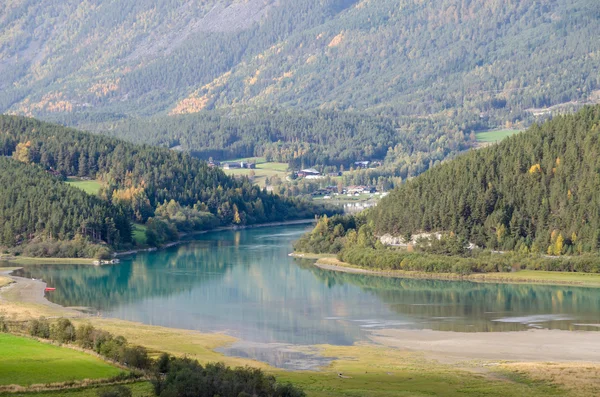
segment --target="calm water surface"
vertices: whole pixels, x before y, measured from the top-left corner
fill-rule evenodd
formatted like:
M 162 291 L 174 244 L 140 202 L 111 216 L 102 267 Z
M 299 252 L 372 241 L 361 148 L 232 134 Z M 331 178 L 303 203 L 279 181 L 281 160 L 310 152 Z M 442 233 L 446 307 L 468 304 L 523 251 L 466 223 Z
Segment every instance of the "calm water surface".
M 149 324 L 205 331 L 224 331 L 258 347 L 272 343 L 303 345 L 327 343 L 345 345 L 365 338 L 369 331 L 384 328 L 399 328 L 496 332 L 543 328 L 577 330 L 600 330 L 600 294 L 598 289 L 531 285 L 482 284 L 469 282 L 398 279 L 324 271 L 309 262 L 288 257 L 292 244 L 306 229 L 305 225 L 220 232 L 203 235 L 188 243 L 162 251 L 138 254 L 114 266 L 33 266 L 22 271 L 22 275 L 42 279 L 57 290 L 49 294 L 49 300 L 65 306 L 88 307 L 91 313 Z

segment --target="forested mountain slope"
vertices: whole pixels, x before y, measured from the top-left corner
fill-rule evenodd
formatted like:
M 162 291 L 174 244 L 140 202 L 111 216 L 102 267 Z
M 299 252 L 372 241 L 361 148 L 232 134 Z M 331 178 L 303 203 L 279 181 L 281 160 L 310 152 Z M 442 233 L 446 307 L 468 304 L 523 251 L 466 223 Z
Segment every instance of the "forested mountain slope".
M 574 115 L 562 116 L 542 125 L 534 125 L 526 132 L 507 139 L 498 145 L 471 152 L 432 169 L 392 192 L 369 215 L 377 234 L 389 233 L 402 236 L 423 231 L 452 232 L 482 247 L 537 252 L 559 255 L 567 253 L 598 252 L 600 239 L 600 106 L 588 107 Z
M 131 242 L 131 224 L 126 212 L 97 197 L 91 196 L 81 190 L 67 185 L 38 166 L 27 165 L 12 159 L 0 156 L 0 247 L 11 247 L 25 243 L 34 238 L 52 240 L 71 240 L 77 235 L 92 237 L 99 241 L 104 241 L 113 246 L 120 246 Z M 73 244 L 64 248 L 71 257 L 96 255 L 97 248 L 82 252 L 81 248 L 86 248 L 86 244 Z
M 390 174 L 404 178 L 418 174 L 434 163 L 468 148 L 474 144 L 469 135 L 465 136 L 463 130 L 477 128 L 475 121 L 447 120 L 436 122 L 424 119 L 405 119 L 393 120 L 389 118 L 335 111 L 288 111 L 269 109 L 259 111 L 241 114 L 229 114 L 223 111 L 205 111 L 193 114 L 144 119 L 132 119 L 94 124 L 91 120 L 83 125 L 97 132 L 107 131 L 112 135 L 134 142 L 179 149 L 206 160 L 212 157 L 216 160 L 251 157 L 264 157 L 269 161 L 289 163 L 293 169 L 321 166 L 338 169 L 343 166 L 348 170 L 358 160 L 384 160 Z
M 499 122 L 523 119 L 524 109 L 548 106 L 571 101 L 588 102 L 598 88 L 598 69 L 600 65 L 600 6 L 596 0 L 554 0 L 528 1 L 446 0 L 430 2 L 411 0 L 184 0 L 138 1 L 10 0 L 0 3 L 0 110 L 46 117 L 58 114 L 93 114 L 100 118 L 186 113 L 215 108 L 235 109 L 276 105 L 288 108 L 356 110 L 391 115 L 453 115 L 449 109 L 487 116 Z
M 239 181 L 225 175 L 221 170 L 208 167 L 206 163 L 186 154 L 149 146 L 139 146 L 113 138 L 99 136 L 31 119 L 13 116 L 0 116 L 0 156 L 12 156 L 14 160 L 6 160 L 11 167 L 4 170 L 5 178 L 1 181 L 5 186 L 14 182 L 19 189 L 11 193 L 14 197 L 20 191 L 32 190 L 32 194 L 40 194 L 32 178 L 20 180 L 18 175 L 29 166 L 38 165 L 37 174 L 42 180 L 51 173 L 61 177 L 71 175 L 98 180 L 102 185 L 101 193 L 88 204 L 79 195 L 63 204 L 69 208 L 64 214 L 69 224 L 56 233 L 53 226 L 54 218 L 63 207 L 56 207 L 51 188 L 48 199 L 53 209 L 49 216 L 27 219 L 14 211 L 40 204 L 28 201 L 18 204 L 8 201 L 4 202 L 5 209 L 12 214 L 2 231 L 11 230 L 25 241 L 46 236 L 50 238 L 69 239 L 77 234 L 91 237 L 93 241 L 101 241 L 116 247 L 131 241 L 131 228 L 121 231 L 120 237 L 93 232 L 94 228 L 85 224 L 97 222 L 121 224 L 117 216 L 125 216 L 128 222 L 146 223 L 152 233 L 153 243 L 159 244 L 166 239 L 175 239 L 178 231 L 209 229 L 219 225 L 244 224 L 310 217 L 324 209 L 298 200 L 287 200 L 262 190 L 245 179 Z M 94 204 L 104 212 L 95 211 L 92 220 L 88 220 L 86 208 Z M 73 190 L 64 186 L 57 194 L 68 197 L 73 194 Z M 70 220 L 69 214 L 81 211 L 80 215 Z M 28 165 L 13 165 L 15 160 Z M 20 244 L 13 239 L 4 243 Z M 54 176 L 48 184 L 58 182 Z M 77 200 L 82 200 L 80 210 Z M 105 204 L 99 205 L 100 197 Z

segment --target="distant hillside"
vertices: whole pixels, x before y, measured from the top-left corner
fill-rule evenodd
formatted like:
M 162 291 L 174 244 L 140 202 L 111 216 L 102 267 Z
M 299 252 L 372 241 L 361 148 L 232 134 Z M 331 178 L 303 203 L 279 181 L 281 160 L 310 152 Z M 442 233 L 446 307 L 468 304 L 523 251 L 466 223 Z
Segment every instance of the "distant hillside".
M 445 120 L 407 119 L 396 120 L 364 114 L 330 111 L 287 111 L 261 108 L 259 111 L 240 114 L 232 114 L 222 111 L 203 111 L 195 114 L 159 117 L 146 119 L 128 119 L 112 121 L 79 120 L 82 126 L 93 131 L 105 133 L 137 143 L 143 143 L 170 148 L 176 147 L 202 159 L 222 160 L 253 157 L 264 157 L 269 161 L 286 162 L 294 169 L 318 166 L 333 170 L 350 169 L 357 160 L 382 160 L 387 174 L 404 178 L 417 175 L 427 169 L 429 165 L 467 149 L 475 143 L 462 130 L 477 127 L 476 121 Z
M 369 216 L 378 235 L 389 233 L 402 236 L 424 231 L 451 232 L 482 247 L 559 255 L 569 253 L 598 252 L 600 245 L 600 106 L 588 107 L 574 115 L 558 117 L 540 126 L 534 125 L 526 132 L 508 138 L 498 145 L 474 151 L 432 169 L 407 183 L 382 200 Z
M 431 2 L 408 0 L 189 0 L 134 1 L 12 0 L 0 3 L 0 111 L 47 117 L 59 114 L 92 114 L 100 118 L 178 114 L 214 109 L 239 109 L 276 105 L 283 108 L 365 111 L 391 116 L 406 115 L 453 117 L 456 109 L 500 123 L 517 121 L 529 114 L 524 110 L 571 102 L 585 102 L 597 97 L 600 57 L 600 6 L 596 0 L 556 0 L 528 1 L 446 0 Z
M 310 217 L 325 210 L 321 207 L 298 200 L 288 200 L 262 190 L 247 179 L 237 180 L 227 176 L 219 169 L 210 168 L 207 164 L 186 154 L 145 145 L 136 145 L 113 138 L 99 136 L 52 124 L 15 116 L 0 116 L 0 156 L 10 156 L 14 159 L 3 159 L 6 166 L 0 178 L 0 192 L 9 197 L 0 208 L 0 246 L 15 247 L 33 241 L 56 240 L 69 240 L 79 236 L 117 248 L 131 243 L 131 222 L 145 224 L 148 245 L 158 245 L 177 238 L 178 232 L 185 232 L 210 229 L 222 225 L 241 225 Z M 66 186 L 61 180 L 71 175 L 86 179 L 92 179 L 103 185 L 96 197 L 91 197 L 75 188 Z

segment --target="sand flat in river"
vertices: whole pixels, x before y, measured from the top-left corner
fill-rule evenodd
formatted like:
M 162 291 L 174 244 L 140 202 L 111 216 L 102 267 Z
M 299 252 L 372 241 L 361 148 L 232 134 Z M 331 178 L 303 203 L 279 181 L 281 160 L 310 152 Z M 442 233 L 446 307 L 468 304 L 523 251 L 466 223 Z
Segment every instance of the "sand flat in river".
M 516 332 L 476 332 L 472 333 L 425 330 L 386 329 L 374 331 L 370 338 L 375 343 L 404 350 L 423 352 L 427 356 L 443 362 L 456 362 L 466 360 L 489 360 L 529 362 L 587 362 L 600 363 L 600 332 L 551 330 L 539 329 Z

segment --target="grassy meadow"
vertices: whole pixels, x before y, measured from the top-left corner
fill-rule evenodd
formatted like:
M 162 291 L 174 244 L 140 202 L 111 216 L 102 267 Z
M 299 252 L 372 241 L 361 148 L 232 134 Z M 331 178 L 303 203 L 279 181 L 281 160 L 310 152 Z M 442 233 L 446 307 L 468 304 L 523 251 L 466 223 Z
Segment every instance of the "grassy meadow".
M 254 182 L 260 186 L 261 188 L 266 186 L 266 179 L 275 176 L 277 176 L 283 180 L 287 177 L 288 163 L 268 162 L 263 158 L 248 158 L 244 159 L 229 160 L 226 162 L 237 162 L 242 161 L 253 162 L 257 165 L 255 169 L 237 169 L 223 170 L 227 175 L 242 176 L 249 176 L 254 172 Z
M 0 385 L 12 385 L 29 386 L 35 384 L 42 384 L 72 381 L 80 381 L 86 379 L 105 379 L 113 377 L 122 372 L 119 368 L 112 366 L 97 358 L 81 352 L 36 341 L 32 339 L 5 334 L 0 334 Z
M 98 194 L 102 186 L 100 182 L 93 180 L 83 180 L 79 178 L 73 177 L 69 177 L 66 182 L 70 185 L 78 188 L 82 190 L 91 195 L 94 195 Z
M 521 132 L 521 130 L 509 129 L 500 129 L 498 130 L 492 130 L 476 133 L 476 137 L 478 142 L 483 143 L 493 143 L 498 142 L 508 137 L 517 133 Z
M 161 350 L 177 356 L 187 356 L 203 363 L 221 361 L 231 366 L 242 366 L 247 365 L 259 367 L 273 374 L 283 382 L 289 381 L 303 388 L 308 397 L 349 397 L 460 396 L 464 397 L 495 396 L 499 397 L 522 396 L 542 397 L 547 396 L 593 396 L 600 391 L 600 382 L 595 381 L 600 369 L 597 365 L 573 364 L 577 370 L 571 371 L 571 364 L 543 364 L 495 363 L 491 366 L 479 361 L 445 364 L 426 358 L 423 354 L 367 344 L 347 346 L 316 345 L 322 355 L 333 358 L 332 363 L 318 371 L 287 371 L 271 367 L 266 364 L 243 358 L 229 357 L 213 351 L 218 347 L 227 345 L 235 341 L 233 337 L 222 334 L 203 334 L 195 331 L 181 330 L 138 324 L 119 320 L 95 319 L 92 323 L 98 327 L 134 340 L 156 354 Z M 587 379 L 584 390 L 580 384 L 581 379 Z M 548 366 L 553 368 L 553 372 L 548 372 Z
M 146 239 L 146 227 L 145 225 L 136 223 L 135 225 L 134 223 L 133 234 L 133 238 L 136 244 L 137 245 L 142 246 L 146 245 L 147 240 Z

